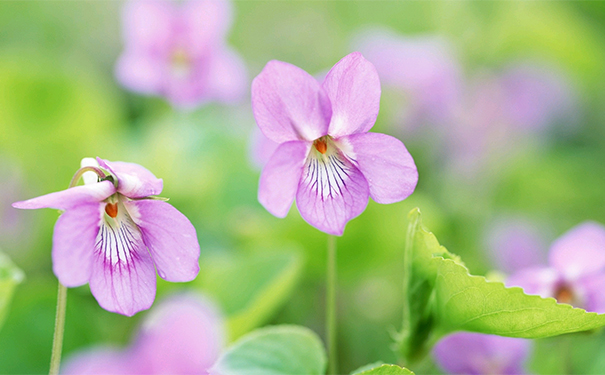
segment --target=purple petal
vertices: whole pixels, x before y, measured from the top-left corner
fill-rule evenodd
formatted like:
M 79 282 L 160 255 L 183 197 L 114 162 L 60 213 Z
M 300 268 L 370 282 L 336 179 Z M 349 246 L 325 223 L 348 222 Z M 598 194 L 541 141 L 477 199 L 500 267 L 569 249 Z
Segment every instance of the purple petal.
M 322 85 L 330 100 L 332 108 L 332 115 L 328 132 L 331 136 L 338 137 L 358 133 L 366 132 L 374 125 L 379 109 L 381 91 L 379 77 L 374 66 L 357 51 L 346 56 L 333 66 L 327 75 Z
M 306 160 L 302 178 L 299 185 L 296 197 L 297 205 L 302 217 L 310 224 L 320 230 L 329 234 L 342 235 L 347 222 L 362 213 L 367 205 L 369 196 L 369 190 L 368 183 L 361 172 L 346 157 L 338 153 L 330 155 L 326 153 L 324 158 L 318 158 L 310 157 Z
M 549 253 L 549 262 L 551 266 L 555 268 L 565 276 L 566 280 L 571 281 L 590 274 L 605 268 L 605 228 L 600 224 L 593 222 L 586 222 L 573 228 L 553 243 Z
M 506 281 L 506 287 L 512 287 L 517 286 L 522 288 L 526 294 L 540 295 L 544 298 L 553 297 L 557 286 L 561 280 L 561 276 L 554 268 L 540 267 L 535 267 L 522 270 L 508 277 Z
M 118 192 L 130 198 L 144 198 L 152 195 L 156 195 L 160 194 L 163 188 L 163 180 L 157 178 L 147 169 L 137 164 L 122 162 L 111 162 L 97 158 L 100 166 L 108 170 L 118 178 Z
M 58 219 L 54 229 L 52 256 L 54 273 L 62 284 L 68 287 L 75 287 L 88 283 L 91 276 L 91 272 L 96 239 L 99 231 L 104 205 L 97 203 L 84 204 L 65 211 Z
M 141 52 L 159 57 L 167 54 L 172 45 L 173 32 L 175 25 L 176 10 L 172 2 L 164 0 L 138 0 L 126 3 L 123 12 L 122 22 L 124 41 L 127 49 L 134 49 Z
M 188 53 L 194 58 L 199 58 L 210 52 L 207 52 L 219 44 L 223 44 L 227 32 L 231 26 L 232 16 L 232 7 L 230 1 L 222 0 L 204 1 L 190 0 L 183 3 L 179 10 L 179 39 Z
M 400 201 L 408 197 L 415 189 L 418 179 L 418 173 L 413 159 L 402 142 L 395 138 L 384 134 L 372 133 L 362 133 L 339 139 L 343 143 L 349 143 L 352 148 L 352 153 L 351 157 L 369 184 L 370 195 L 377 203 L 392 203 Z
M 268 138 L 256 127 L 255 127 L 251 135 L 250 148 L 249 152 L 250 158 L 254 166 L 261 170 L 268 162 L 273 154 L 280 144 L 273 141 Z
M 65 190 L 44 195 L 24 201 L 16 202 L 11 205 L 15 208 L 24 209 L 55 208 L 53 209 L 66 210 L 84 204 L 98 203 L 115 193 L 115 189 L 112 183 L 108 181 L 104 181 L 94 184 L 77 186 Z
M 67 375 L 96 375 L 100 374 L 113 375 L 127 375 L 136 373 L 136 369 L 131 366 L 130 354 L 113 348 L 98 348 L 80 352 L 75 355 L 69 357 L 61 367 L 61 373 Z
M 133 91 L 149 95 L 157 95 L 161 93 L 164 85 L 166 65 L 165 59 L 156 57 L 152 55 L 139 51 L 126 50 L 119 58 L 116 64 L 115 73 L 117 80 L 125 87 Z
M 186 282 L 195 279 L 199 271 L 199 263 L 200 249 L 195 229 L 191 223 L 182 213 L 166 202 L 155 200 L 128 201 L 124 203 L 131 216 L 142 232 L 143 239 L 150 252 L 160 277 L 166 280 L 174 282 Z
M 536 225 L 527 220 L 510 218 L 499 221 L 489 228 L 487 235 L 486 244 L 497 268 L 508 273 L 512 273 L 526 268 L 546 264 L 547 245 L 543 238 L 543 234 Z
M 137 373 L 162 374 L 205 374 L 217 359 L 224 343 L 223 322 L 215 306 L 206 301 L 191 295 L 180 295 L 166 300 L 156 307 L 146 319 L 133 347 L 133 358 L 136 364 Z
M 132 221 L 122 221 L 116 227 L 104 222 L 101 227 L 95 248 L 90 285 L 91 291 L 101 306 L 106 310 L 130 316 L 151 306 L 155 298 L 156 284 L 156 278 L 154 265 L 144 243 L 140 232 Z
M 235 102 L 242 99 L 247 93 L 249 84 L 246 67 L 239 54 L 232 49 L 227 47 L 215 50 L 208 62 L 208 75 L 206 83 L 206 89 L 209 97 L 215 100 L 223 102 Z
M 482 375 L 497 374 L 525 374 L 524 365 L 530 354 L 531 344 L 529 340 L 476 333 L 460 332 L 446 336 L 437 343 L 433 349 L 433 356 L 440 367 L 446 372 L 452 374 L 478 374 Z
M 581 307 L 591 312 L 596 312 L 600 314 L 605 313 L 605 293 L 603 292 L 605 289 L 605 273 L 600 273 L 596 274 L 593 274 L 579 280 L 575 286 L 574 291 L 581 294 L 580 298 L 584 301 Z
M 324 90 L 314 78 L 302 69 L 287 63 L 273 60 L 267 63 L 263 70 L 252 82 L 252 106 L 255 119 L 262 132 L 273 141 L 280 143 L 295 140 L 303 140 L 312 141 L 327 134 L 328 126 L 332 112 L 329 100 Z
M 296 195 L 303 171 L 304 163 L 311 146 L 310 142 L 296 141 L 292 141 L 281 144 L 275 151 L 261 173 L 259 185 L 258 196 L 259 202 L 272 214 L 278 217 L 282 218 L 286 216 Z

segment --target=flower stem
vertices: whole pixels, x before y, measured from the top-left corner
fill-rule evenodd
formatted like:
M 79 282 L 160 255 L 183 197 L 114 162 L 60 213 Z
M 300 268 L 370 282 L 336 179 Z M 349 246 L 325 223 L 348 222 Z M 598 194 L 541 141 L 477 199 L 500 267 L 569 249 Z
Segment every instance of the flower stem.
M 61 355 L 63 340 L 65 321 L 66 302 L 67 294 L 67 288 L 59 282 L 58 287 L 57 305 L 52 350 L 49 375 L 58 375 L 61 359 Z
M 336 294 L 337 274 L 336 237 L 328 234 L 327 268 L 326 310 L 326 335 L 328 355 L 328 375 L 337 374 L 338 372 L 337 360 L 336 323 Z

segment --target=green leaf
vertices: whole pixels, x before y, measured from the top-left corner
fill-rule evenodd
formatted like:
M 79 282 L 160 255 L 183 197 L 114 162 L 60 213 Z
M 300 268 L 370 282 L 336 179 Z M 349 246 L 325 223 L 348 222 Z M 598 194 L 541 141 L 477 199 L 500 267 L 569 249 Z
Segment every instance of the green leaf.
M 400 367 L 396 365 L 382 364 L 382 365 L 368 369 L 364 371 L 356 371 L 350 375 L 413 375 L 413 372 L 405 368 Z
M 292 292 L 300 276 L 302 267 L 302 260 L 298 252 L 286 251 L 272 254 L 260 254 L 233 256 L 206 256 L 200 262 L 203 268 L 196 281 L 197 285 L 219 302 L 228 319 L 228 328 L 230 339 L 235 339 L 268 321 L 283 304 Z
M 1 252 L 0 253 L 0 328 L 1 328 L 7 313 L 16 286 L 23 281 L 24 275 L 22 271 L 14 265 L 8 256 Z
M 211 374 L 230 375 L 290 375 L 295 374 L 316 375 L 325 374 L 327 360 L 325 350 L 319 337 L 312 331 L 304 327 L 283 325 L 259 329 L 241 338 L 222 355 L 210 371 Z
M 564 304 L 558 304 L 555 299 L 524 294 L 522 289 L 517 287 L 506 288 L 502 282 L 489 281 L 484 277 L 471 275 L 461 261 L 439 244 L 435 236 L 422 227 L 419 209 L 414 209 L 409 216 L 408 238 L 404 255 L 405 273 L 404 288 L 406 292 L 403 327 L 398 339 L 401 353 L 406 360 L 413 362 L 423 357 L 434 343 L 445 334 L 460 330 L 522 338 L 541 338 L 594 329 L 605 325 L 605 315 L 590 312 Z

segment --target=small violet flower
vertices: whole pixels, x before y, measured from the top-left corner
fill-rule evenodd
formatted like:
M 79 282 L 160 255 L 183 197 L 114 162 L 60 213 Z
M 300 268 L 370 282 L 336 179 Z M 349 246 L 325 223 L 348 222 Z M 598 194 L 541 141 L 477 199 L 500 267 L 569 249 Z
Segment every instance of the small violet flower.
M 433 349 L 433 356 L 438 365 L 447 373 L 454 374 L 492 375 L 490 374 L 514 375 L 527 373 L 524 368 L 531 349 L 531 340 L 467 332 L 460 332 L 446 336 L 437 343 Z
M 184 294 L 170 297 L 157 306 L 145 319 L 133 343 L 128 348 L 122 349 L 107 347 L 99 347 L 78 353 L 67 360 L 64 366 L 63 374 L 95 375 L 100 374 L 176 374 L 206 374 L 217 359 L 224 345 L 223 321 L 216 307 L 209 302 L 196 296 Z
M 68 287 L 75 287 L 89 283 L 91 291 L 101 306 L 106 310 L 130 316 L 151 306 L 155 298 L 156 286 L 156 270 L 163 279 L 175 282 L 193 281 L 199 271 L 198 261 L 200 250 L 195 229 L 186 217 L 165 201 L 151 198 L 162 191 L 163 182 L 146 169 L 136 164 L 86 158 L 81 161 L 83 167 L 74 178 L 78 180 L 84 170 L 90 170 L 83 175 L 85 184 L 24 201 L 14 203 L 12 207 L 24 209 L 52 208 L 64 211 L 58 219 L 54 230 L 52 256 L 54 273 L 62 284 Z
M 239 55 L 227 45 L 225 39 L 231 23 L 231 3 L 226 0 L 192 0 L 181 3 L 165 0 L 134 0 L 126 4 L 123 13 L 123 32 L 125 48 L 116 65 L 116 75 L 119 82 L 127 88 L 139 93 L 164 96 L 176 107 L 192 107 L 209 100 L 214 100 L 228 102 L 240 99 L 245 93 L 247 82 L 247 75 L 245 67 Z
M 413 159 L 401 141 L 388 135 L 368 132 L 374 124 L 378 114 L 381 89 L 378 75 L 374 66 L 356 51 L 344 57 L 329 71 L 321 84 L 305 71 L 293 65 L 279 61 L 270 61 L 252 83 L 252 107 L 257 124 L 265 136 L 279 145 L 264 167 L 260 178 L 258 198 L 261 204 L 274 216 L 285 217 L 294 199 L 302 216 L 308 223 L 329 234 L 342 235 L 346 223 L 363 212 L 370 196 L 378 203 L 392 203 L 405 199 L 414 191 L 418 176 Z
M 527 294 L 537 294 L 543 297 L 553 297 L 560 303 L 567 303 L 591 312 L 605 313 L 605 295 L 603 291 L 605 287 L 605 226 L 592 222 L 586 222 L 573 228 L 553 243 L 550 249 L 548 257 L 548 266 L 533 267 L 521 270 L 510 276 L 506 282 L 507 286 L 521 286 Z

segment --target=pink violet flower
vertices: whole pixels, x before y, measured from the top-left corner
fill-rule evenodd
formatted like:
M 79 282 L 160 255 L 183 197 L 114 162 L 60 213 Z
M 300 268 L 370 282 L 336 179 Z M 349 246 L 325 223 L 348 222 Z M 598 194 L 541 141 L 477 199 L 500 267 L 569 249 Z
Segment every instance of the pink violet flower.
M 191 0 L 180 3 L 166 0 L 133 0 L 125 5 L 123 13 L 123 33 L 125 49 L 116 64 L 116 75 L 119 82 L 130 90 L 144 94 L 165 96 L 175 107 L 190 108 L 210 100 L 232 102 L 241 99 L 245 93 L 247 82 L 247 74 L 243 62 L 237 53 L 225 43 L 226 36 L 231 24 L 232 14 L 231 3 L 226 0 Z
M 215 363 L 224 345 L 223 320 L 218 310 L 212 303 L 195 295 L 184 294 L 170 297 L 163 301 L 146 316 L 132 344 L 124 349 L 108 347 L 99 347 L 79 352 L 68 359 L 63 367 L 62 374 L 124 374 L 206 374 L 208 369 Z
M 374 124 L 378 114 L 381 89 L 376 68 L 357 51 L 344 57 L 329 71 L 321 84 L 305 71 L 293 65 L 279 61 L 270 61 L 252 82 L 252 108 L 258 126 L 266 137 L 279 145 L 263 169 L 260 177 L 258 197 L 260 202 L 269 212 L 278 217 L 285 217 L 295 198 L 300 214 L 309 224 L 329 234 L 342 235 L 346 223 L 363 212 L 370 196 L 378 203 L 392 203 L 405 199 L 414 191 L 418 178 L 417 169 L 411 156 L 401 141 L 388 135 L 368 132 Z
M 602 292 L 605 288 L 605 226 L 594 222 L 586 222 L 573 228 L 558 239 L 552 244 L 548 256 L 548 265 L 531 267 L 521 270 L 510 276 L 506 282 L 507 286 L 521 286 L 527 294 L 537 294 L 543 297 L 553 297 L 560 303 L 567 303 L 591 312 L 605 313 L 605 296 Z
M 514 375 L 527 373 L 524 367 L 531 350 L 531 340 L 476 333 L 464 332 L 457 332 L 449 335 L 440 340 L 433 349 L 433 356 L 438 365 L 447 373 L 454 374 L 492 375 L 490 374 Z
M 185 216 L 165 201 L 155 199 L 151 196 L 161 193 L 164 182 L 142 166 L 133 163 L 111 162 L 101 159 L 84 158 L 81 165 L 95 168 L 107 177 L 101 178 L 92 172 L 85 172 L 83 177 L 86 184 L 24 201 L 13 203 L 13 207 L 23 209 L 55 208 L 63 211 L 54 228 L 52 255 L 54 273 L 62 284 L 68 287 L 75 287 L 89 283 L 91 291 L 103 309 L 129 316 L 150 307 L 154 301 L 156 289 L 156 270 L 163 279 L 174 282 L 192 281 L 200 270 L 198 262 L 200 250 L 195 229 Z

